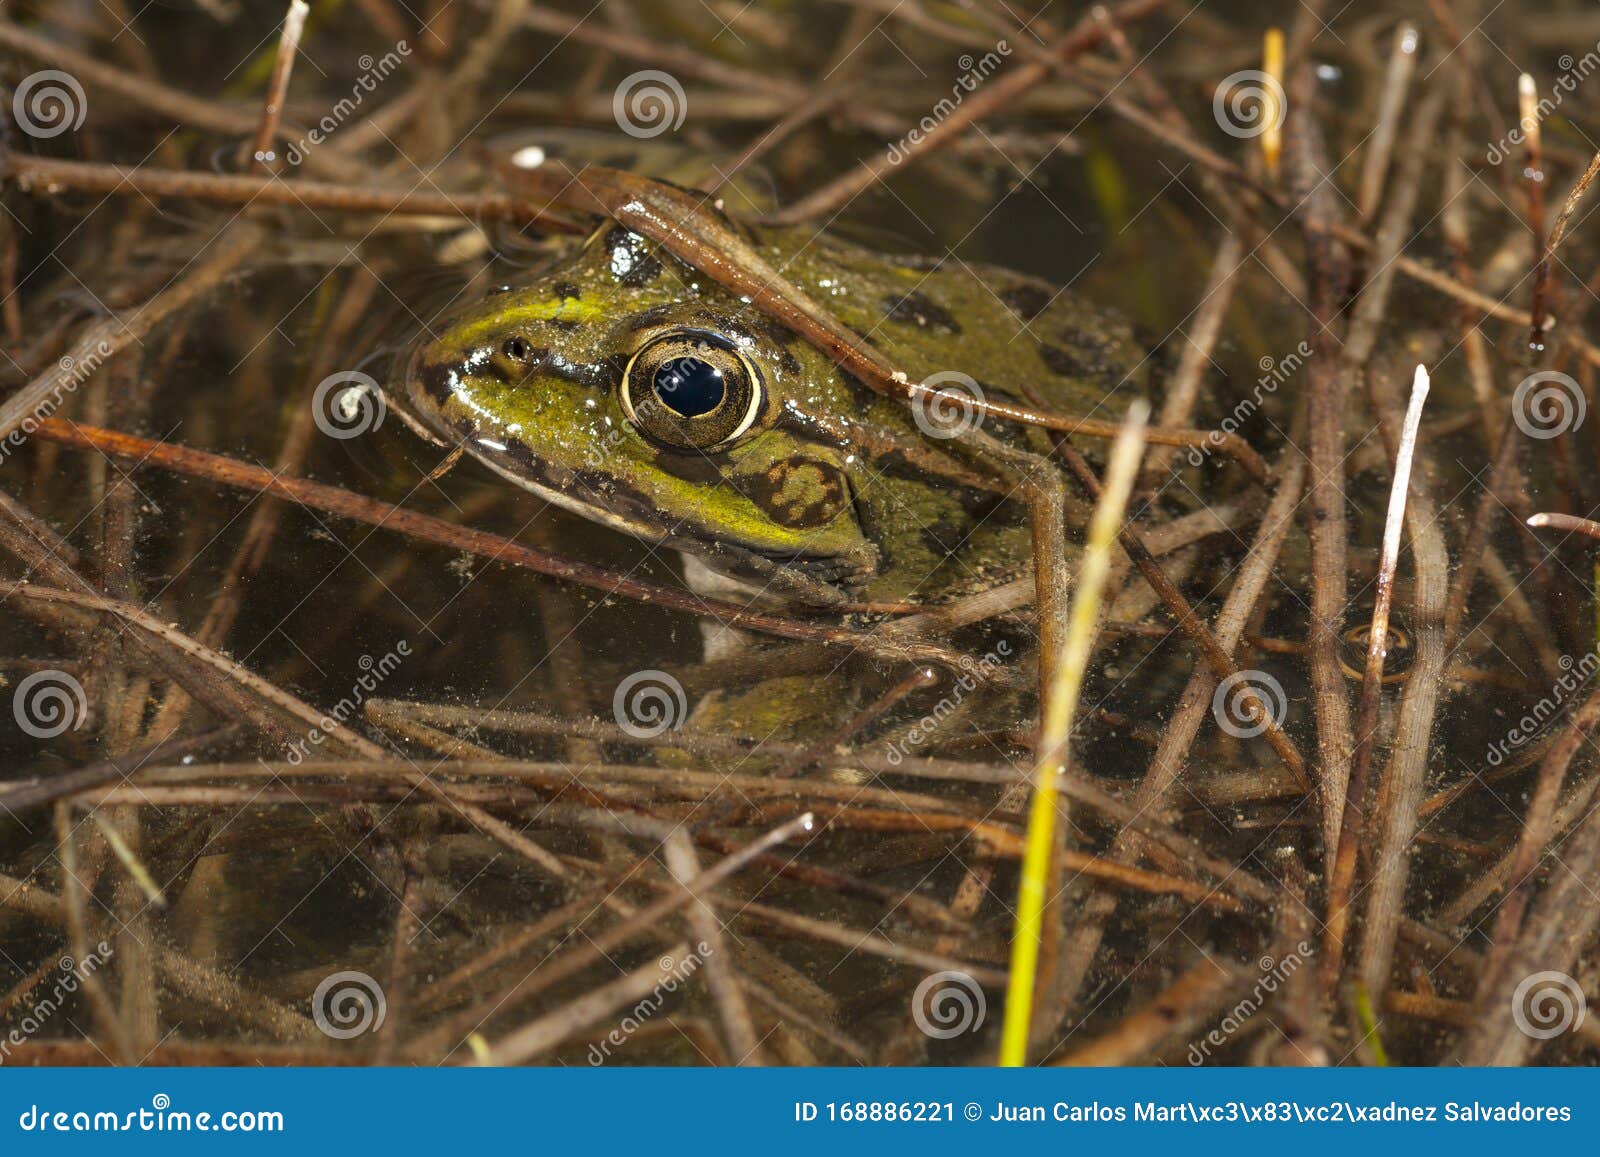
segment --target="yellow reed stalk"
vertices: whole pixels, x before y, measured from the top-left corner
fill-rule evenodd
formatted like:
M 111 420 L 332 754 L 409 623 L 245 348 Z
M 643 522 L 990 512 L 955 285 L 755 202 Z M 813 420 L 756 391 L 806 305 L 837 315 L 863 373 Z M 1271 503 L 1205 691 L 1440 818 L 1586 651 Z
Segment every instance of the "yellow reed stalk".
M 1262 111 L 1264 130 L 1261 136 L 1262 157 L 1268 173 L 1275 177 L 1278 172 L 1282 149 L 1282 132 L 1286 111 L 1284 107 L 1284 34 L 1280 28 L 1273 27 L 1266 30 L 1263 42 L 1263 71 L 1271 82 L 1263 86 Z
M 1049 681 L 1024 852 L 999 1060 L 1001 1066 L 1021 1066 L 1026 1060 L 1049 871 L 1056 840 L 1057 776 L 1065 770 L 1068 740 L 1095 633 L 1101 599 L 1126 506 L 1142 457 L 1150 406 L 1142 400 L 1134 403 L 1114 443 L 1101 496 L 1092 517 L 1078 581 L 1071 603 L 1067 637 Z

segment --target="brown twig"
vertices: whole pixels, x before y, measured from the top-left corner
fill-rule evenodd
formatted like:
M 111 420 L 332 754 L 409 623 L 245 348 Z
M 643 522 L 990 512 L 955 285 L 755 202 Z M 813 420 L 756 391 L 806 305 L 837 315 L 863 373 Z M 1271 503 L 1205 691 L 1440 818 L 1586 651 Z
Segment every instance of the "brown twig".
M 251 162 L 270 173 L 275 157 L 273 145 L 278 136 L 278 127 L 306 19 L 310 10 L 306 0 L 291 0 L 283 22 L 277 51 L 262 105 L 260 122 L 255 134 L 251 155 Z

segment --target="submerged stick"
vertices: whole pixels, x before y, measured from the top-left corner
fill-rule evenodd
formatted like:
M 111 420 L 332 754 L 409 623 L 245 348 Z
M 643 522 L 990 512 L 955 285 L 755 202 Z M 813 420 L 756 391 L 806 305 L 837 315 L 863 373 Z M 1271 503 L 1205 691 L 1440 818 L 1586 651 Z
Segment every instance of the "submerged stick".
M 1518 79 L 1518 100 L 1521 125 L 1526 135 L 1526 157 L 1525 174 L 1527 178 L 1528 206 L 1527 223 L 1532 236 L 1534 259 L 1530 313 L 1529 349 L 1537 351 L 1542 349 L 1548 303 L 1546 299 L 1548 286 L 1549 254 L 1544 241 L 1544 183 L 1542 137 L 1536 84 L 1531 75 L 1522 72 Z
M 1552 529 L 1580 534 L 1600 540 L 1600 522 L 1572 515 L 1554 512 L 1542 512 L 1530 516 L 1525 524 L 1534 529 Z
M 564 216 L 522 198 L 498 193 L 455 193 L 434 188 L 390 188 L 247 174 L 226 174 L 73 161 L 18 154 L 0 155 L 0 180 L 15 182 L 22 191 L 55 194 L 66 190 L 154 199 L 183 198 L 229 205 L 270 205 L 366 214 L 461 218 L 469 222 L 502 220 L 564 232 L 580 232 L 582 227 Z
M 472 1065 L 503 1066 L 526 1064 L 560 1045 L 572 1035 L 637 1002 L 673 979 L 676 962 L 690 957 L 689 943 L 680 941 L 642 967 L 562 1005 L 558 1009 L 527 1024 L 489 1046 L 471 1059 Z
M 1414 24 L 1403 22 L 1396 31 L 1394 45 L 1380 100 L 1377 122 L 1364 155 L 1357 203 L 1359 216 L 1363 223 L 1372 219 L 1380 203 L 1397 130 L 1405 104 L 1407 91 L 1415 66 L 1419 35 Z
M 672 885 L 667 895 L 625 920 L 596 935 L 531 972 L 503 996 L 496 1008 L 528 997 L 574 975 L 645 930 L 653 929 L 661 920 L 690 903 L 710 896 L 717 886 L 764 853 L 814 829 L 815 817 L 808 811 L 776 827 L 741 850 L 717 862 L 685 883 Z M 439 1046 L 451 1053 L 465 1040 L 466 1033 L 454 1042 L 448 1038 L 455 1035 L 448 1024 L 412 1044 L 417 1051 Z M 493 1014 L 492 1008 L 479 1021 Z
M 50 775 L 0 783 L 0 811 L 15 812 L 45 804 L 72 794 L 130 778 L 145 766 L 157 766 L 202 753 L 209 748 L 221 745 L 238 733 L 239 724 L 231 724 L 193 736 L 173 737 L 103 762 Z
M 1127 24 L 1161 7 L 1160 0 L 1126 0 L 1100 18 L 1087 13 L 1074 28 L 1049 47 L 1052 63 L 1034 61 L 1002 74 L 919 138 L 909 139 L 903 151 L 888 149 L 869 158 L 851 170 L 769 217 L 774 223 L 796 224 L 838 210 L 879 182 L 898 165 L 946 146 L 979 120 L 1007 107 L 1019 96 L 1050 77 L 1054 69 L 1067 65 L 1100 44 L 1107 38 L 1103 21 Z
M 127 315 L 108 317 L 88 327 L 69 355 L 38 375 L 0 404 L 0 439 L 9 440 L 19 429 L 30 433 L 29 426 L 42 421 L 116 353 L 140 340 L 161 322 L 189 306 L 219 285 L 249 254 L 265 235 L 254 227 L 243 223 L 229 227 L 210 243 L 210 254 Z

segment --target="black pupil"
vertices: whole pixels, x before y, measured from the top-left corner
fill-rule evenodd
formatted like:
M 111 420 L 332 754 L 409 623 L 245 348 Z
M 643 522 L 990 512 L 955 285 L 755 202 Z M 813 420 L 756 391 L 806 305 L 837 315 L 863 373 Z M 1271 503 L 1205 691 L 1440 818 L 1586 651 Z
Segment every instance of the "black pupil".
M 726 388 L 722 372 L 705 361 L 693 356 L 685 356 L 664 361 L 655 372 L 653 386 L 657 397 L 669 408 L 681 416 L 690 418 L 704 415 L 716 409 L 724 399 Z

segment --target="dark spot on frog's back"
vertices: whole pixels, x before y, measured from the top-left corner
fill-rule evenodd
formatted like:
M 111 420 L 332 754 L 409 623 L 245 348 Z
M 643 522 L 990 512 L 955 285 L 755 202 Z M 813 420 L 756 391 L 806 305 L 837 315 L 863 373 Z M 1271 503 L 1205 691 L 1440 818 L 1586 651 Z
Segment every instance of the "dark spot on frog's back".
M 918 533 L 926 550 L 936 558 L 945 558 L 954 553 L 963 541 L 970 529 L 947 520 L 936 524 L 920 528 Z
M 912 325 L 950 335 L 958 335 L 962 332 L 959 323 L 947 310 L 921 293 L 912 292 L 900 297 L 891 294 L 884 299 L 887 320 L 903 324 Z
M 1042 342 L 1037 345 L 1042 359 L 1050 370 L 1057 375 L 1077 379 L 1089 379 L 1092 375 L 1091 368 L 1074 353 L 1060 346 Z
M 1125 375 L 1121 367 L 1105 360 L 1097 354 L 1081 350 L 1073 350 L 1041 341 L 1038 345 L 1039 354 L 1046 365 L 1054 374 L 1070 379 L 1095 384 L 1106 390 L 1114 389 L 1123 383 Z
M 1053 299 L 1052 293 L 1040 285 L 1024 284 L 1005 289 L 1000 295 L 1005 304 L 1025 322 L 1031 322 L 1041 314 L 1050 304 Z
M 620 227 L 611 229 L 605 236 L 604 242 L 610 261 L 610 266 L 619 283 L 630 288 L 642 287 L 650 284 L 661 274 L 663 267 L 660 261 L 652 254 L 643 238 Z
M 580 287 L 573 282 L 564 280 L 555 282 L 552 286 L 552 292 L 559 298 L 576 300 L 581 298 Z

